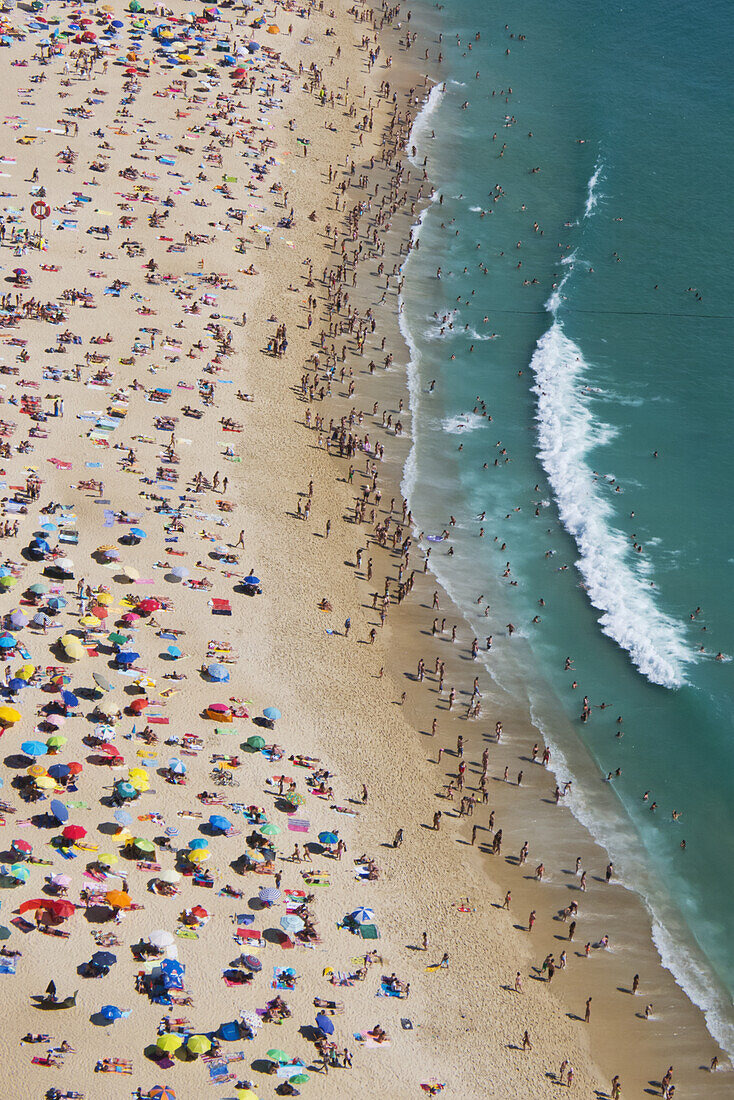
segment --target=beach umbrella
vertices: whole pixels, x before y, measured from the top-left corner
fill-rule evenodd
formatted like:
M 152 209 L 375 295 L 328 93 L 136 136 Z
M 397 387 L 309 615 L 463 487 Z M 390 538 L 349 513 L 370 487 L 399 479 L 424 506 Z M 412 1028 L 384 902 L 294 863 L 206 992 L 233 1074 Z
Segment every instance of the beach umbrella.
M 234 1089 L 237 1100 L 258 1100 L 257 1096 L 251 1089 L 247 1088 L 238 1089 Z
M 305 926 L 303 919 L 295 914 L 286 914 L 281 918 L 280 923 L 282 929 L 287 933 L 295 933 L 301 931 Z
M 37 582 L 29 586 L 28 591 L 35 595 L 45 595 L 49 590 L 49 586 L 43 582 Z
M 63 823 L 68 820 L 69 813 L 64 803 L 56 799 L 55 799 L 50 802 L 50 810 L 54 817 L 61 823 Z
M 107 607 L 114 602 L 114 598 L 110 593 L 100 589 L 95 595 L 96 603 L 102 606 Z
M 189 849 L 193 851 L 194 850 L 206 849 L 210 845 L 207 839 L 203 837 L 197 837 L 192 839 L 189 843 Z
M 192 1035 L 187 1041 L 186 1046 L 188 1051 L 194 1054 L 206 1054 L 211 1048 L 211 1041 L 204 1035 Z
M 127 578 L 131 580 L 138 580 L 140 576 L 138 570 L 128 565 L 123 565 L 122 570 L 122 574 Z
M 100 1015 L 106 1020 L 110 1022 L 114 1022 L 123 1016 L 123 1012 L 116 1006 L 112 1005 L 104 1005 L 100 1010 Z
M 273 707 L 266 707 L 263 711 L 264 717 L 271 721 L 275 721 L 281 717 L 281 712 L 277 708 Z
M 337 843 L 339 838 L 336 833 L 326 831 L 318 834 L 318 839 L 321 844 L 329 846 Z
M 112 866 L 118 862 L 118 856 L 114 853 L 100 853 L 97 857 L 97 863 L 104 866 Z
M 133 842 L 134 847 L 141 852 L 148 853 L 155 851 L 155 846 L 153 842 L 142 838 L 135 838 Z
M 48 749 L 46 745 L 40 742 L 31 741 L 21 743 L 21 750 L 25 755 L 32 756 L 38 756 L 47 755 Z
M 83 827 L 79 825 L 68 825 L 62 830 L 62 835 L 66 840 L 75 841 L 84 838 L 87 834 L 87 830 Z
M 200 863 L 209 859 L 211 854 L 208 850 L 199 848 L 200 849 L 191 850 L 185 854 L 189 861 L 195 863 Z
M 132 821 L 132 816 L 127 812 L 123 810 L 117 810 L 113 816 L 116 822 L 122 826 L 130 825 Z
M 53 621 L 52 617 L 41 611 L 39 611 L 34 614 L 32 621 L 33 625 L 42 627 L 50 625 Z
M 94 682 L 102 691 L 107 692 L 113 690 L 114 686 L 106 676 L 96 672 L 93 675 Z
M 171 658 L 176 659 L 180 658 L 182 655 L 182 651 L 178 646 L 169 645 L 166 651 Z
M 30 766 L 26 771 L 26 774 L 34 778 L 37 778 L 47 774 L 47 770 L 43 767 L 45 766 L 39 764 L 35 764 Z
M 230 679 L 230 674 L 228 669 L 222 664 L 215 663 L 208 666 L 206 670 L 208 676 L 213 680 L 217 682 L 228 682 Z
M 275 836 L 280 834 L 280 827 L 273 823 L 266 823 L 260 827 L 259 832 L 265 836 Z
M 144 599 L 137 605 L 139 610 L 146 614 L 151 614 L 160 609 L 161 605 L 157 599 L 150 597 Z
M 308 1074 L 303 1073 L 299 1073 L 294 1075 L 289 1079 L 290 1083 L 300 1084 L 304 1084 L 308 1082 L 310 1078 Z
M 185 774 L 187 770 L 187 766 L 184 762 L 177 758 L 170 758 L 168 765 L 169 770 L 174 774 Z
M 57 916 L 63 919 L 67 918 L 74 914 L 76 910 L 76 906 L 71 902 L 65 899 L 52 899 L 48 904 L 48 908 Z
M 124 781 L 119 781 L 115 784 L 115 788 L 119 796 L 125 799 L 134 799 L 138 793 L 132 785 Z
M 55 873 L 50 876 L 50 882 L 55 886 L 64 888 L 69 886 L 71 883 L 71 877 L 63 873 Z
M 114 738 L 115 734 L 115 729 L 112 725 L 105 723 L 100 723 L 94 727 L 93 733 L 96 738 L 104 740 L 107 739 Z M 99 751 L 107 751 L 110 746 L 103 746 Z M 114 754 L 118 755 L 118 750 L 114 748 Z
M 254 750 L 260 750 L 264 748 L 266 743 L 264 739 L 258 735 L 253 735 L 247 739 L 247 745 Z
M 105 895 L 105 900 L 112 908 L 121 909 L 129 909 L 133 903 L 131 898 L 127 892 L 119 890 L 110 890 Z
M 280 890 L 275 887 L 264 887 L 259 892 L 258 896 L 260 901 L 266 904 L 273 904 L 280 900 L 281 896 Z
M 51 777 L 46 774 L 35 779 L 36 786 L 40 789 L 51 790 L 56 788 L 56 781 Z
M 50 899 L 46 898 L 38 898 L 36 899 L 30 899 L 24 902 L 19 906 L 17 911 L 21 915 L 26 912 L 47 908 L 50 906 Z
M 353 921 L 359 924 L 368 924 L 373 923 L 375 919 L 375 915 L 373 910 L 368 908 L 360 907 L 351 913 L 350 916 Z
M 68 739 L 65 736 L 58 734 L 50 736 L 45 743 L 49 749 L 55 749 L 63 747 L 63 745 L 67 743 Z
M 0 722 L 5 725 L 11 725 L 21 720 L 21 714 L 14 708 L 7 706 L 0 706 Z
M 183 1037 L 179 1035 L 170 1033 L 166 1033 L 158 1037 L 156 1045 L 162 1050 L 168 1053 L 175 1052 L 183 1043 Z
M 233 827 L 231 822 L 225 817 L 221 815 L 210 815 L 209 820 L 209 824 L 212 828 L 223 832 L 227 832 Z
M 267 1051 L 266 1057 L 271 1061 L 282 1064 L 286 1064 L 288 1061 L 288 1057 L 285 1052 L 276 1048 Z
M 324 1014 L 320 1013 L 316 1016 L 316 1024 L 325 1035 L 332 1035 L 334 1031 L 334 1026 L 332 1020 Z
M 262 963 L 256 956 L 250 955 L 246 955 L 242 957 L 242 964 L 253 972 L 260 972 L 262 969 Z
M 286 795 L 285 797 L 287 802 L 293 806 L 296 807 L 305 803 L 305 799 L 303 795 L 295 792 Z
M 96 951 L 91 957 L 91 961 L 98 966 L 113 966 L 117 961 L 117 956 L 108 951 Z
M 3 633 L 0 637 L 0 649 L 11 649 L 15 647 L 17 643 L 15 637 L 8 633 Z
M 159 881 L 170 884 L 177 884 L 182 878 L 182 874 L 174 869 L 168 869 L 163 871 L 157 876 Z
M 140 654 L 133 651 L 123 651 L 125 652 L 120 652 L 115 655 L 116 664 L 123 666 L 131 666 L 139 658 Z
M 8 873 L 10 877 L 22 882 L 27 882 L 30 877 L 30 872 L 27 867 L 20 863 L 16 863 L 11 866 Z
M 148 941 L 154 946 L 158 948 L 164 948 L 170 946 L 174 943 L 174 937 L 170 932 L 163 930 L 154 930 L 148 937 Z
M 243 583 L 247 585 L 257 586 L 261 583 L 259 579 L 255 575 L 250 575 L 245 577 Z
M 66 720 L 63 715 L 53 713 L 46 716 L 44 720 L 46 724 L 58 729 L 63 726 Z
M 32 851 L 32 846 L 30 842 L 24 839 L 14 839 L 11 843 L 11 847 L 18 852 L 24 852 L 30 854 Z
M 136 527 L 130 528 L 130 534 L 134 535 L 137 539 L 147 539 L 147 534 L 143 529 Z
M 68 764 L 69 770 L 72 775 L 80 775 L 83 771 L 83 765 L 76 761 L 69 761 Z
M 19 610 L 14 610 L 10 616 L 10 622 L 14 628 L 19 629 L 27 625 L 29 621 L 23 612 Z
M 85 651 L 82 645 L 78 642 L 71 643 L 65 646 L 65 652 L 68 657 L 73 660 L 80 660 L 84 655 Z
M 130 703 L 129 708 L 133 714 L 138 715 L 144 711 L 150 704 L 150 700 L 146 697 L 140 697 L 135 699 Z
M 48 774 L 53 778 L 57 780 L 65 779 L 71 774 L 67 765 L 63 764 L 54 764 L 48 770 Z
M 170 1086 L 164 1085 L 154 1085 L 147 1093 L 149 1100 L 176 1100 L 176 1093 Z
M 96 617 L 97 619 L 102 620 L 107 618 L 109 614 L 108 608 L 101 604 L 96 604 L 89 609 L 89 614 Z

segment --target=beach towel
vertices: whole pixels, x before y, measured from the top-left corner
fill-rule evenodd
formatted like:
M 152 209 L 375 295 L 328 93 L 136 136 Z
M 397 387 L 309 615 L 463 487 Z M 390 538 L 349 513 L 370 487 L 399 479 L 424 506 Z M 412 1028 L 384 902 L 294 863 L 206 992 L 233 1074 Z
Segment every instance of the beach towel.
M 379 932 L 376 925 L 372 924 L 363 924 L 359 926 L 359 932 L 362 938 L 366 940 L 379 939 Z
M 306 819 L 289 818 L 287 822 L 287 826 L 290 831 L 299 832 L 303 833 L 308 831 L 310 827 L 310 822 Z

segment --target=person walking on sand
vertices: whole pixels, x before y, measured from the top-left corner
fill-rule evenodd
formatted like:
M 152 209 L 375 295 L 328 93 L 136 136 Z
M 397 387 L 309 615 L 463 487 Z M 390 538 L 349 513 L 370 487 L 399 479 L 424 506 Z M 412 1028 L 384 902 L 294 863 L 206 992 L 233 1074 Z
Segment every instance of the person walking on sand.
M 434 831 L 440 831 L 441 820 L 442 816 L 442 811 L 436 811 L 433 816 L 433 827 Z
M 515 977 L 514 988 L 515 992 L 520 993 L 524 993 L 522 985 L 521 974 L 518 970 Z
M 588 1024 L 590 1022 L 591 1008 L 592 997 L 591 996 L 586 999 L 584 1022 Z
M 449 953 L 445 951 L 440 962 L 439 967 L 447 969 L 449 968 Z
M 523 1035 L 522 1042 L 522 1048 L 523 1052 L 527 1052 L 533 1050 L 532 1044 L 529 1035 L 528 1030 L 525 1030 Z
M 508 910 L 510 909 L 512 895 L 510 890 L 508 890 L 505 895 L 502 907 L 503 909 Z

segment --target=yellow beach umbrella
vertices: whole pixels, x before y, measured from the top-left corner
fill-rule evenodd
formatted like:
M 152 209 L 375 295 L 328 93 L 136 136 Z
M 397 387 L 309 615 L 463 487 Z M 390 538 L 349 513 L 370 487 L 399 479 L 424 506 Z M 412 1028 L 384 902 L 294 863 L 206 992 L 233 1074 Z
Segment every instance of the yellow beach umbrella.
M 108 592 L 101 591 L 96 593 L 95 598 L 97 603 L 102 606 L 110 606 L 114 601 L 114 597 Z
M 42 765 L 38 764 L 34 764 L 27 769 L 27 774 L 33 778 L 37 778 L 46 775 L 46 769 Z
M 142 768 L 135 767 L 129 769 L 129 778 L 140 777 L 147 778 L 147 774 L 146 770 Z
M 158 1037 L 156 1044 L 160 1050 L 170 1053 L 176 1051 L 183 1043 L 183 1037 L 177 1034 L 167 1033 Z
M 79 623 L 84 626 L 91 627 L 95 627 L 101 625 L 101 620 L 94 615 L 90 614 L 85 614 L 79 619 Z
M 7 706 L 0 706 L 0 721 L 4 724 L 11 725 L 21 720 L 22 716 L 15 708 Z
M 196 849 L 187 852 L 186 855 L 187 859 L 191 862 L 197 863 L 207 861 L 210 857 L 210 852 L 205 849 Z
M 129 780 L 131 786 L 140 793 L 145 793 L 150 789 L 150 785 L 148 779 L 138 778 L 137 777 Z
M 118 856 L 113 853 L 102 853 L 97 856 L 97 862 L 102 865 L 111 866 L 118 862 Z
M 56 781 L 51 777 L 47 775 L 42 775 L 35 779 L 35 783 L 37 787 L 46 790 L 56 789 Z
M 31 664 L 25 664 L 15 673 L 16 677 L 27 681 L 33 676 L 36 670 L 35 666 Z
M 73 634 L 69 633 L 65 633 L 60 639 L 60 644 L 65 647 L 72 644 L 79 644 L 80 640 L 78 635 Z
M 267 27 L 267 33 L 274 35 L 280 33 L 280 28 L 274 24 Z
M 192 1053 L 197 1054 L 203 1054 L 208 1052 L 211 1048 L 211 1041 L 204 1035 L 194 1035 L 189 1037 L 186 1045 L 188 1050 Z
M 79 660 L 83 658 L 85 651 L 82 645 L 77 642 L 77 643 L 65 647 L 66 656 L 73 660 Z

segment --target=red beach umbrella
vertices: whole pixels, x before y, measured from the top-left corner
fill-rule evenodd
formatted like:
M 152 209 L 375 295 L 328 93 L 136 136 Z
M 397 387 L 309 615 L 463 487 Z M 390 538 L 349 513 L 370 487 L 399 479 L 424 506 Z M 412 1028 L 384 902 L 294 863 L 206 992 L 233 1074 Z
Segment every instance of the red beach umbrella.
M 70 825 L 65 827 L 61 835 L 66 839 L 76 841 L 74 840 L 82 839 L 86 836 L 87 832 L 84 827 L 77 825 Z

